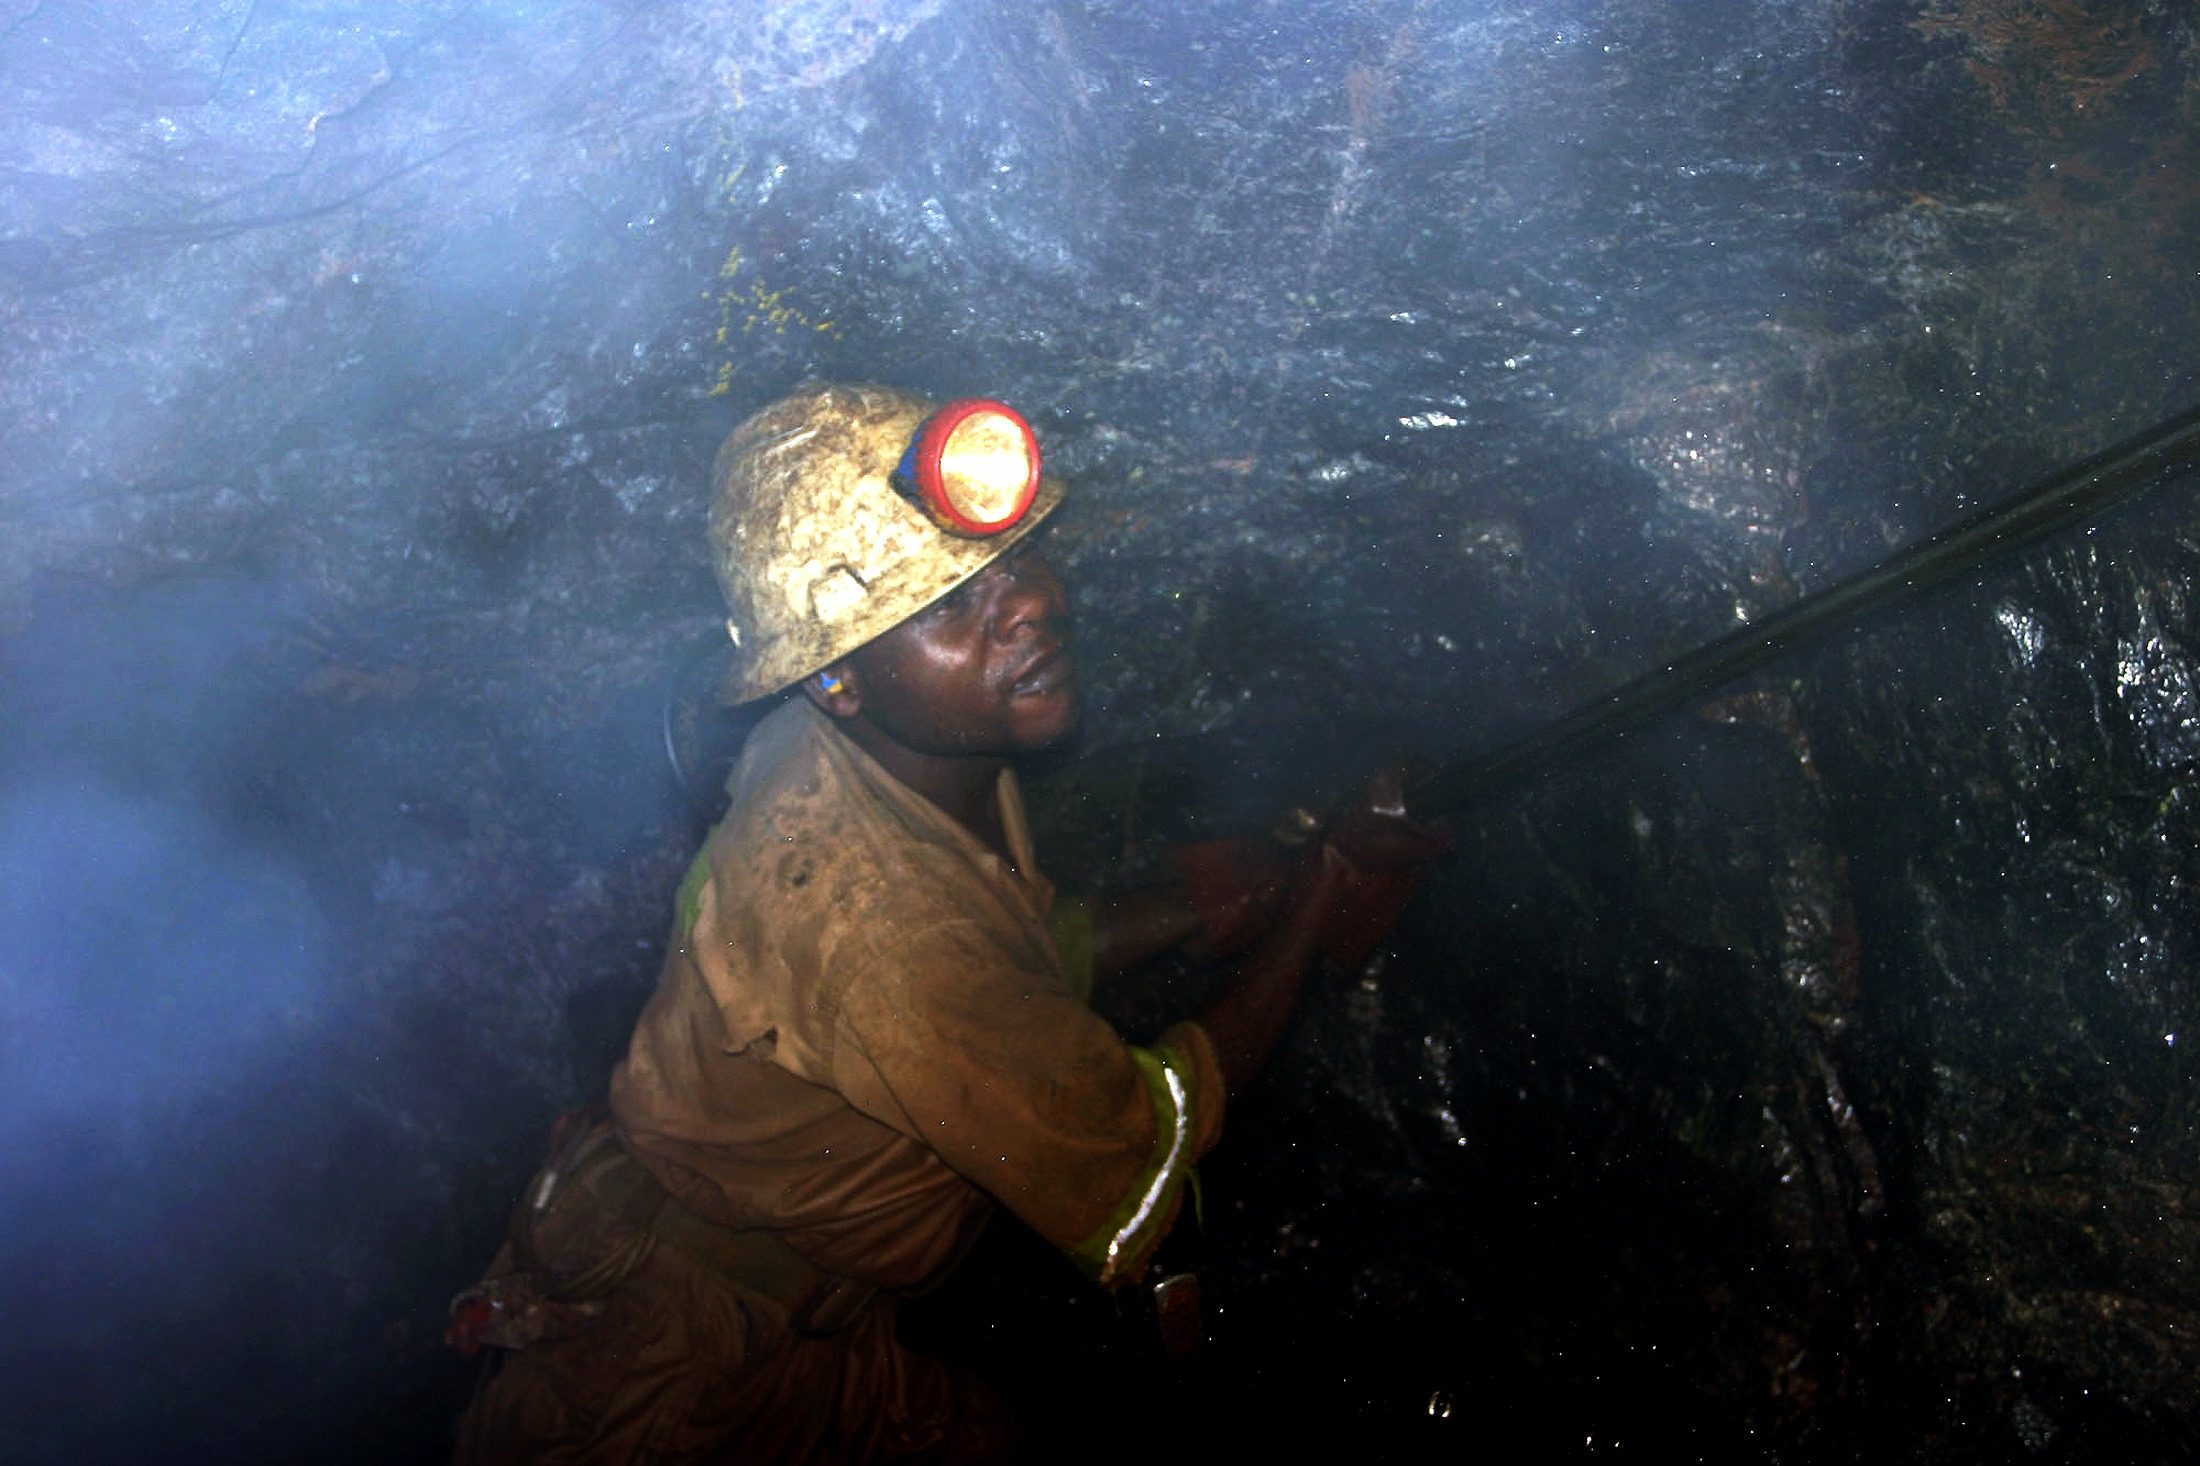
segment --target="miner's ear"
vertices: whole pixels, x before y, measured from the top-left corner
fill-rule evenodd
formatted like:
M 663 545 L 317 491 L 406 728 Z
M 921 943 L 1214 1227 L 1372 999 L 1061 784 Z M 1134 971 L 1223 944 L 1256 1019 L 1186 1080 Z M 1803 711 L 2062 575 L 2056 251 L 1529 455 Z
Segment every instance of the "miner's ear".
M 844 660 L 835 663 L 804 679 L 801 686 L 805 696 L 818 708 L 836 719 L 845 719 L 853 716 L 862 708 L 858 676 L 850 664 Z

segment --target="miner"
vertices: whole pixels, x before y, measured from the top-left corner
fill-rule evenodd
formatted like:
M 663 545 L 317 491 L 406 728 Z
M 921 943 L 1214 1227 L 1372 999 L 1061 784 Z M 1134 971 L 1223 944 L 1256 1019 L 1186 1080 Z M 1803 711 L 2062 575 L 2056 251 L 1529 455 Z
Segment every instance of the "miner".
M 717 457 L 710 537 L 735 647 L 729 701 L 782 697 L 749 737 L 728 786 L 732 801 L 678 890 L 665 970 L 612 1080 L 607 1113 L 575 1125 L 523 1197 L 491 1274 L 454 1306 L 454 1341 L 495 1346 L 497 1363 L 460 1423 L 461 1462 L 991 1460 L 1008 1449 L 1008 1419 L 990 1390 L 895 1339 L 895 1303 L 951 1270 L 996 1206 L 1005 1207 L 1104 1287 L 1135 1285 L 1178 1213 L 1187 1178 L 1279 1037 L 1323 948 L 1372 944 L 1440 837 L 1398 808 L 1396 777 L 1381 776 L 1291 852 L 1267 840 L 1203 847 L 1180 882 L 1109 900 L 1059 897 L 1036 863 L 1013 762 L 1071 737 L 1080 701 L 1063 585 L 1026 540 L 1063 499 L 1025 419 L 997 401 L 930 402 L 880 386 L 812 385 L 764 409 L 734 430 Z M 1086 1005 L 1092 980 L 1176 947 L 1235 965 L 1202 1010 L 1143 1044 L 1128 1043 Z

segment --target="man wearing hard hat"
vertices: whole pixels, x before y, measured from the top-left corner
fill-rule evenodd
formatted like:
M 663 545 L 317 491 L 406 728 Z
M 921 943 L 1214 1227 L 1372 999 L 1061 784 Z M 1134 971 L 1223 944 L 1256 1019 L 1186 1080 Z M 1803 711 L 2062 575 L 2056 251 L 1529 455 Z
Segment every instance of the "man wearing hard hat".
M 498 1347 L 500 1364 L 460 1422 L 461 1461 L 984 1460 L 1006 1449 L 1005 1415 L 982 1386 L 896 1342 L 894 1299 L 938 1282 L 1000 1203 L 1106 1286 L 1136 1281 L 1177 1213 L 1185 1180 L 1280 1035 L 1324 942 L 1364 940 L 1442 839 L 1397 808 L 1395 780 L 1381 781 L 1293 853 L 1200 860 L 1189 883 L 1103 903 L 1060 900 L 1035 863 L 1012 760 L 1065 741 L 1077 724 L 1078 694 L 1062 583 L 1023 541 L 1063 499 L 1023 418 L 995 401 L 934 404 L 884 387 L 815 385 L 764 409 L 735 430 L 718 455 L 710 533 L 737 655 L 727 691 L 738 702 L 798 689 L 757 725 L 728 784 L 733 801 L 681 885 L 663 977 L 612 1080 L 608 1115 L 575 1126 L 526 1193 L 490 1277 L 454 1305 L 454 1341 Z M 1129 1045 L 1085 1004 L 1092 978 L 1178 945 L 1237 963 L 1205 1009 L 1144 1045 Z

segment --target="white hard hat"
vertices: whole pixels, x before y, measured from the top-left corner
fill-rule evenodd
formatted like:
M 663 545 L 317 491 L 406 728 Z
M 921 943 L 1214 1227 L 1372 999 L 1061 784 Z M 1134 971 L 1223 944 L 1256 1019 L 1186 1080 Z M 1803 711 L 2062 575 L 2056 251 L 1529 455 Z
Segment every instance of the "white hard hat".
M 814 383 L 759 411 L 734 430 L 716 456 L 709 536 L 736 654 L 722 693 L 728 702 L 745 702 L 779 690 L 838 660 L 928 606 L 1003 554 L 1058 506 L 1065 490 L 1059 481 L 1040 477 L 1036 443 L 1020 416 L 999 403 L 973 400 L 941 406 L 895 388 Z M 1007 465 L 1006 471 L 955 467 L 970 462 Z

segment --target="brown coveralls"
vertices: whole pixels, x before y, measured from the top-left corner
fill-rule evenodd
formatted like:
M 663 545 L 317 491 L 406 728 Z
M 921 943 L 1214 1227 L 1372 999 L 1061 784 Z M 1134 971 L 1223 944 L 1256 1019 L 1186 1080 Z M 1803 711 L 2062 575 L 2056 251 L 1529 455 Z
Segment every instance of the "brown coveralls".
M 803 1306 L 672 1246 L 655 1246 L 587 1328 L 513 1353 L 461 1422 L 461 1461 L 881 1460 L 933 1450 L 955 1429 L 956 1383 L 942 1364 L 902 1350 L 894 1339 L 892 1295 L 931 1286 L 960 1256 L 998 1200 L 1103 1282 L 1134 1277 L 1174 1216 L 1183 1177 L 1219 1135 L 1224 1090 L 1211 1045 L 1196 1024 L 1177 1024 L 1149 1049 L 1130 1048 L 1084 1004 L 1089 975 L 1068 972 L 1047 927 L 1055 893 L 1035 867 L 1017 782 L 1004 772 L 997 794 L 1014 867 L 872 761 L 799 697 L 758 725 L 730 782 L 734 799 L 683 886 L 665 971 L 611 1085 L 615 1129 L 633 1155 L 690 1214 L 732 1230 L 761 1229 L 837 1280 L 841 1299 L 881 1292 L 834 1333 L 805 1336 Z M 557 1196 L 539 1225 L 539 1250 L 563 1274 L 586 1267 L 640 1235 L 573 1185 Z

